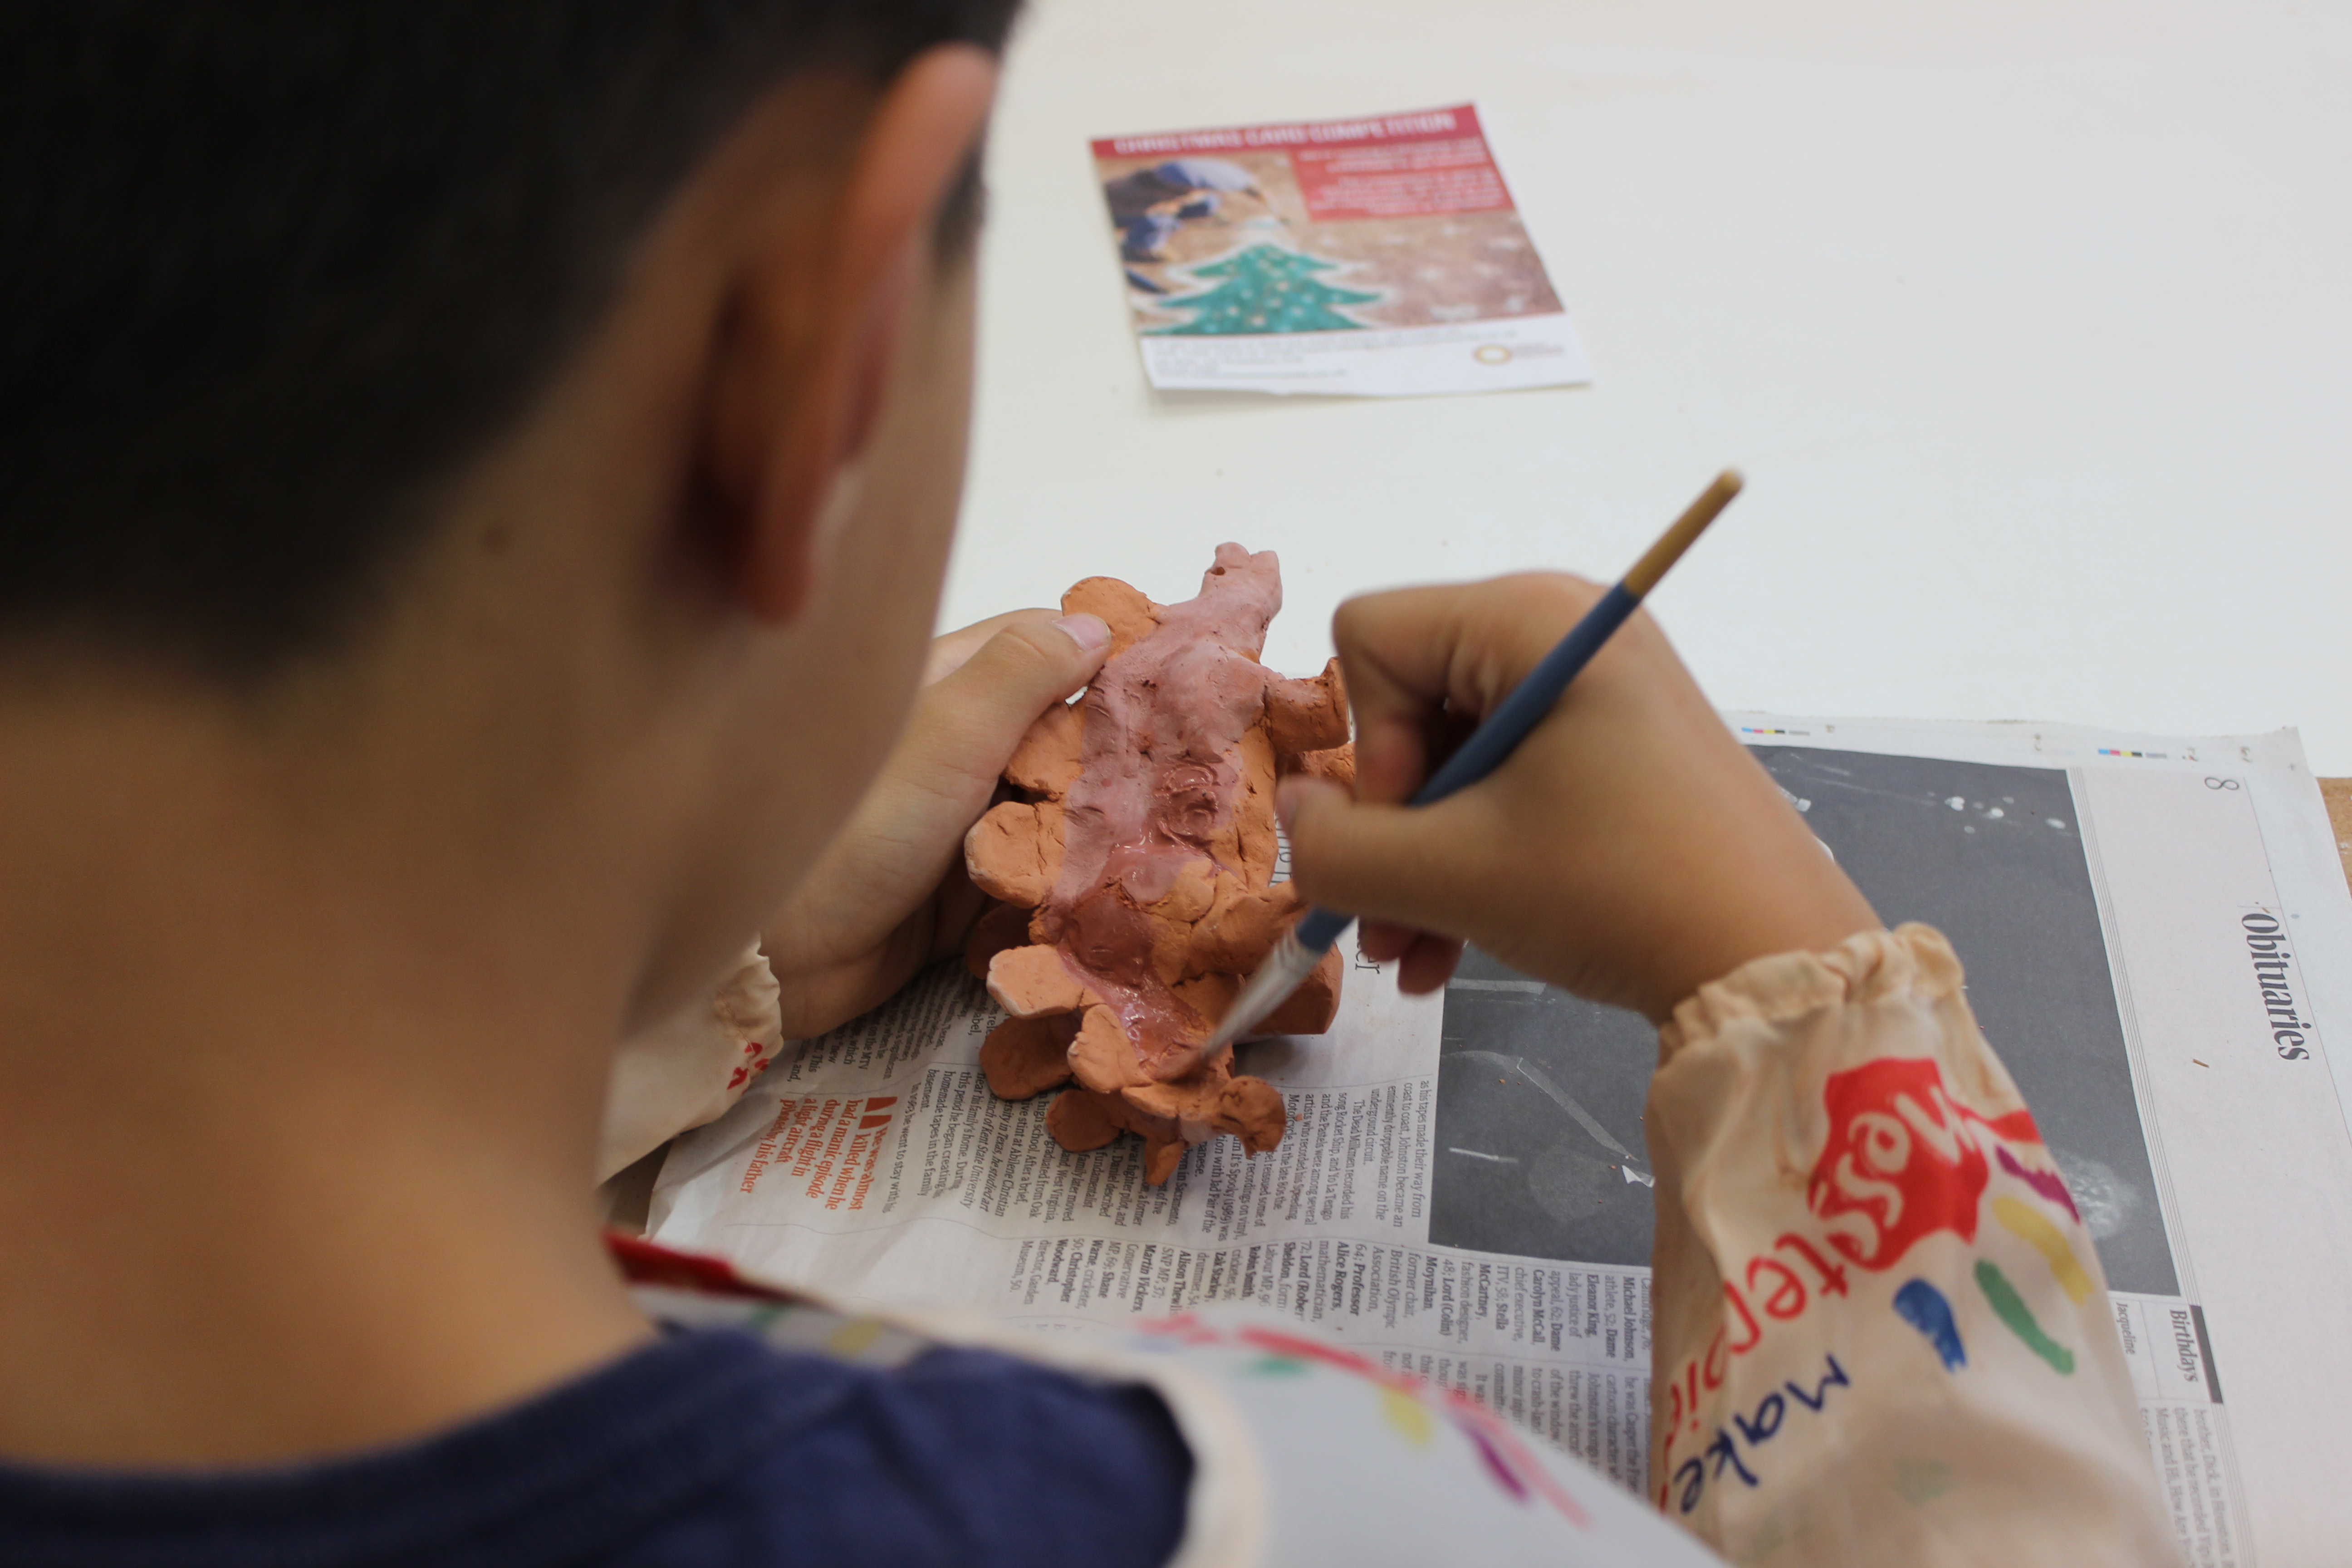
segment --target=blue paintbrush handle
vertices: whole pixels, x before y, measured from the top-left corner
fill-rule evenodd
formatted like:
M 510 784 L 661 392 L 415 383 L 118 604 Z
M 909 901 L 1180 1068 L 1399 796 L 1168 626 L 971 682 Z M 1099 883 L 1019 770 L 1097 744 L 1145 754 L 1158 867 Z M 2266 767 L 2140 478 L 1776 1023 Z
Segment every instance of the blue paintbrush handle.
M 1411 799 L 1413 806 L 1432 805 L 1486 777 L 1504 763 L 1531 731 L 1549 713 L 1571 682 L 1637 607 L 1641 599 L 1622 582 L 1610 589 L 1538 664 Z M 1353 915 L 1318 907 L 1311 908 L 1293 930 L 1299 946 L 1317 953 L 1328 951 L 1354 921 Z
M 1738 471 L 1727 469 L 1575 625 L 1412 797 L 1411 805 L 1423 806 L 1441 800 L 1494 773 L 1551 710 L 1573 680 L 1743 485 Z M 1220 1047 L 1272 1013 L 1355 921 L 1350 914 L 1318 907 L 1308 909 L 1237 995 L 1210 1043 Z
M 1311 907 L 1293 929 L 1292 934 L 1303 948 L 1318 953 L 1328 952 L 1355 920 L 1352 915 L 1318 907 Z
M 1500 767 L 1554 707 L 1571 682 L 1636 608 L 1640 600 L 1621 583 L 1612 587 L 1504 700 L 1412 798 L 1412 806 L 1432 805 L 1483 779 Z

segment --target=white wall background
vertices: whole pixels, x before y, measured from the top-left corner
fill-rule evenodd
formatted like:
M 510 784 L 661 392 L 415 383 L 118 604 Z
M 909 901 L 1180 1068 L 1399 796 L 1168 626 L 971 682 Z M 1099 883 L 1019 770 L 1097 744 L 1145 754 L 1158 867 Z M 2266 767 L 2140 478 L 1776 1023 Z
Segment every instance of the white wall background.
M 2065 720 L 2179 735 L 2299 726 L 2319 773 L 2352 773 L 2352 6 L 2188 0 L 1937 0 L 1899 7 L 1854 0 L 1592 0 L 1534 5 L 1506 0 L 1035 0 L 1013 55 L 992 161 L 980 412 L 970 498 L 942 624 L 1053 598 L 1077 575 L 1120 574 L 1162 600 L 1188 596 L 1220 539 L 1282 552 L 1290 595 L 1268 661 L 1296 670 L 1319 664 L 1333 605 L 1372 586 L 1551 565 L 1613 576 L 1718 467 L 1742 466 L 1750 489 L 1659 595 L 1657 608 L 1719 706 L 1859 716 Z M 1591 388 L 1392 402 L 1153 395 L 1144 385 L 1086 143 L 1092 135 L 1427 107 L 1476 100 L 1514 195 L 1596 363 Z

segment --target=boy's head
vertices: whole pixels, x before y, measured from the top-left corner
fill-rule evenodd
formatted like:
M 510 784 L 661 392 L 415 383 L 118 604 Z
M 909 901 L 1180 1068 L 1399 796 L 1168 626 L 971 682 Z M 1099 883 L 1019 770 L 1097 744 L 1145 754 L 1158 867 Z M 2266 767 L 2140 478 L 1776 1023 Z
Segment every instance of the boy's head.
M 307 834 L 341 875 L 410 883 L 420 918 L 488 898 L 615 969 L 625 1015 L 660 1011 L 740 941 L 843 816 L 896 733 L 933 609 L 960 480 L 969 383 L 972 173 L 1010 0 L 0 0 L 0 720 L 19 749 L 13 806 L 64 817 L 101 809 L 83 776 L 109 750 L 132 794 L 167 775 L 257 831 Z

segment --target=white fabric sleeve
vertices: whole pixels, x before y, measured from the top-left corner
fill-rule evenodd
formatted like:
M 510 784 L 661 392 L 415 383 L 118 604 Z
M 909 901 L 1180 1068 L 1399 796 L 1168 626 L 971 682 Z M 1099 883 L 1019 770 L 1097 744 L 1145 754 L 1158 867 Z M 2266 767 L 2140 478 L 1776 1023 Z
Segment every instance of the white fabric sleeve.
M 639 1304 L 657 1320 L 680 1327 L 735 1327 L 788 1349 L 874 1367 L 898 1367 L 940 1343 L 989 1349 L 1107 1384 L 1144 1384 L 1162 1397 L 1194 1461 L 1184 1534 L 1168 1568 L 1423 1568 L 1433 1563 L 1547 1564 L 1547 1568 L 1721 1568 L 1719 1559 L 1629 1492 L 1459 1393 L 1398 1372 L 1255 1308 L 1220 1305 L 1150 1322 L 1116 1336 L 1028 1332 L 972 1316 L 857 1307 L 763 1286 L 711 1259 L 687 1259 L 645 1243 L 625 1242 Z M 714 1271 L 739 1293 L 709 1294 Z
M 1654 1502 L 1735 1562 L 1846 1568 L 2025 1562 L 2094 1565 L 2178 1563 L 2095 1251 L 2013 1081 L 1983 1038 L 1964 997 L 1960 964 L 1940 933 L 1915 925 L 1853 937 L 1833 951 L 1762 958 L 1699 990 L 1664 1027 L 1645 1124 L 1657 1177 L 1651 1469 Z
M 740 1099 L 751 1081 L 770 1063 L 782 1042 L 778 984 L 755 942 L 709 993 L 666 1023 L 623 1041 L 614 1054 L 594 1178 L 600 1184 L 674 1136 L 718 1119 Z

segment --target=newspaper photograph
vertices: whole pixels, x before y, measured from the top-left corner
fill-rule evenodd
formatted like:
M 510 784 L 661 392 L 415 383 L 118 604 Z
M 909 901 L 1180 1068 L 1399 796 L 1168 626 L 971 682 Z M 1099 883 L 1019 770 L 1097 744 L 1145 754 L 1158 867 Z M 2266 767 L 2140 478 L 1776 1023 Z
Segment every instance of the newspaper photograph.
M 1393 115 L 1101 138 L 1091 148 L 1150 383 L 1157 388 L 1378 395 L 1474 392 L 1580 384 L 1591 379 L 1583 351 L 1503 181 L 1473 105 Z
M 651 1235 L 859 1300 L 975 1311 L 1041 1330 L 1093 1332 L 1211 1300 L 1248 1301 L 1469 1394 L 1644 1494 L 1654 1186 L 1642 1126 L 1656 1035 L 1639 1016 L 1583 1002 L 1472 950 L 1442 994 L 1410 999 L 1359 955 L 1329 1035 L 1244 1045 L 1236 1065 L 1279 1088 L 1292 1121 L 1279 1147 L 1251 1159 L 1229 1138 L 1193 1148 L 1164 1186 L 1146 1186 L 1136 1141 L 1073 1154 L 1045 1133 L 1046 1100 L 997 1101 L 978 1070 L 979 1044 L 1003 1015 L 959 963 L 941 964 L 867 1017 L 787 1050 L 726 1118 L 677 1142 L 654 1188 Z M 2347 952 L 2352 906 L 2294 735 L 2165 743 L 2041 726 L 1867 724 L 1734 715 L 1740 736 L 1888 922 L 1918 919 L 1942 929 L 1969 964 L 1969 1001 L 2022 1090 L 2104 1264 L 2149 1446 L 2190 1563 L 2252 1564 L 2265 1517 L 2301 1519 L 2318 1500 L 2294 1483 L 2318 1435 L 2263 1415 L 2273 1390 L 2352 1360 L 2291 1314 L 2277 1283 L 2291 1270 L 2294 1300 L 2352 1300 L 2352 1268 L 2338 1249 L 2282 1241 L 2273 1194 L 2292 1183 L 2352 1202 L 2352 1146 L 2326 1047 L 2344 1036 L 2301 954 Z

